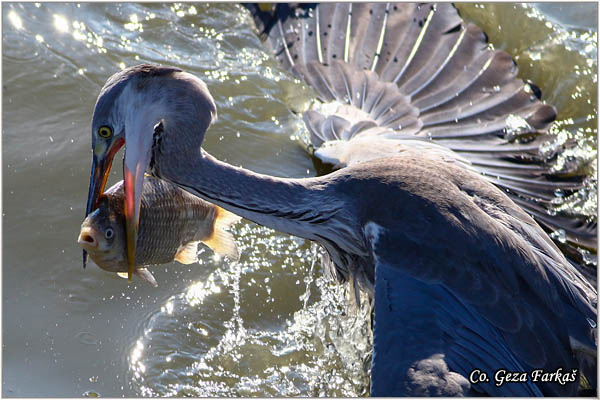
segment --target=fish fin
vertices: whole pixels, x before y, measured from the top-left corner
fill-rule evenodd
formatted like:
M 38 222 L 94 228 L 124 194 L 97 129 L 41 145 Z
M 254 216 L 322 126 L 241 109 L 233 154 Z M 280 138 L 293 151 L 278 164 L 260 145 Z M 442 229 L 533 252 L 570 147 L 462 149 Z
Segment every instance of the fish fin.
M 198 250 L 197 249 L 198 241 L 193 241 L 195 242 L 190 242 L 183 246 L 180 246 L 174 258 L 174 259 L 183 264 L 190 264 L 198 261 L 197 254 Z
M 215 229 L 228 229 L 234 224 L 240 221 L 241 217 L 220 207 L 216 206 Z
M 152 286 L 157 287 L 158 285 L 155 279 L 151 273 L 150 271 L 149 271 L 145 268 L 137 268 L 134 270 L 134 274 L 138 276 L 142 279 L 150 283 Z
M 216 253 L 221 256 L 225 256 L 231 260 L 236 261 L 240 259 L 240 254 L 232 234 L 226 230 L 243 218 L 219 207 L 217 207 L 217 214 L 215 217 L 215 221 L 212 234 L 206 239 L 202 241 Z
M 217 206 L 217 210 L 212 235 L 208 238 L 202 241 L 215 252 L 221 256 L 225 256 L 234 261 L 239 260 L 239 251 L 232 234 L 226 230 L 233 224 L 239 221 L 242 218 L 234 214 Z
M 138 276 L 142 279 L 145 280 L 151 284 L 152 286 L 157 287 L 158 285 L 155 279 L 151 273 L 146 269 L 144 268 L 140 268 L 142 269 L 136 269 L 134 270 L 134 274 Z M 124 279 L 128 279 L 128 273 L 126 272 L 117 272 L 118 276 Z
M 222 256 L 226 256 L 230 259 L 234 261 L 239 260 L 239 252 L 236 244 L 234 240 L 233 236 L 230 232 L 220 229 L 215 229 L 212 235 L 207 239 L 202 242 L 212 249 L 213 251 Z

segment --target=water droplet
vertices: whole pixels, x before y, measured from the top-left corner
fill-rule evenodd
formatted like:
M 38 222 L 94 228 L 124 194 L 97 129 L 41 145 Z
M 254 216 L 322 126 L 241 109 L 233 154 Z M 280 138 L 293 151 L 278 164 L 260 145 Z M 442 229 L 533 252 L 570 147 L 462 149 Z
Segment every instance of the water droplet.
M 81 342 L 85 344 L 92 345 L 97 345 L 98 343 L 98 338 L 93 333 L 87 332 L 81 332 L 75 335 L 75 337 Z
M 566 233 L 564 229 L 559 229 L 559 230 L 552 232 L 550 235 L 551 238 L 560 242 L 561 243 L 566 243 L 567 237 L 566 238 Z
M 596 266 L 597 264 L 597 257 L 596 257 L 589 251 L 585 249 L 579 248 L 578 247 L 578 252 L 580 253 L 585 264 L 590 265 Z
M 553 141 L 547 141 L 549 142 L 542 143 L 539 147 L 539 154 L 546 159 L 550 159 L 551 158 L 556 154 L 559 149 L 559 145 L 557 142 Z
M 506 126 L 503 130 L 506 140 L 510 141 L 514 140 L 525 133 L 532 131 L 532 128 L 529 124 L 523 117 L 516 115 L 510 114 L 506 119 Z

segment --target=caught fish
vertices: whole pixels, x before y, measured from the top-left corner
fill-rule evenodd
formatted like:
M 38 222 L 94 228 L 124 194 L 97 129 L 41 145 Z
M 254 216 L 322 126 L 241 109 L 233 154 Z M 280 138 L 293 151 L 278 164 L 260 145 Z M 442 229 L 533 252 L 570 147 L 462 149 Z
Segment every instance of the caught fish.
M 231 233 L 225 230 L 238 221 L 239 217 L 217 206 L 207 202 L 189 193 L 173 184 L 147 175 L 143 183 L 134 274 L 156 286 L 156 280 L 144 266 L 168 263 L 174 260 L 184 264 L 197 262 L 197 246 L 201 241 L 218 254 L 236 261 L 239 257 L 239 253 Z M 124 208 L 124 196 L 123 181 L 120 181 L 105 192 L 101 197 L 98 208 L 88 215 L 82 224 L 78 242 L 88 253 L 91 258 L 100 268 L 127 277 L 128 268 Z

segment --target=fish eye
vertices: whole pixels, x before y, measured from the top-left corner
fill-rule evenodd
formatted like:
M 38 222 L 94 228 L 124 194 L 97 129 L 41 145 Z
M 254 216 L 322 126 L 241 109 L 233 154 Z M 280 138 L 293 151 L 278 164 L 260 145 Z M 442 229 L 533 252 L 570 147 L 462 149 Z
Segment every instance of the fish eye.
M 98 130 L 98 135 L 103 138 L 107 139 L 111 137 L 112 137 L 113 133 L 112 129 L 108 126 L 101 126 Z
M 105 232 L 105 237 L 106 239 L 110 239 L 114 236 L 114 232 L 112 228 L 107 228 Z

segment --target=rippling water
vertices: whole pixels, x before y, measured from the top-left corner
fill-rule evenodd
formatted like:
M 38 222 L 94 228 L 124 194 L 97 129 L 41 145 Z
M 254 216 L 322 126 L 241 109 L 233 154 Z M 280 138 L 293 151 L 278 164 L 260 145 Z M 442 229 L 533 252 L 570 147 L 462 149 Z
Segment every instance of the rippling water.
M 156 290 L 138 279 L 128 283 L 91 265 L 83 271 L 76 239 L 84 213 L 90 165 L 90 119 L 97 94 L 108 76 L 121 68 L 145 61 L 179 66 L 205 79 L 217 103 L 220 117 L 207 134 L 204 147 L 220 159 L 260 172 L 289 177 L 315 176 L 317 170 L 298 139 L 305 133 L 301 119 L 292 113 L 310 101 L 312 93 L 279 67 L 255 35 L 249 14 L 236 4 L 113 4 L 4 3 L 3 8 L 3 113 L 2 117 L 3 195 L 3 396 L 74 396 L 209 395 L 276 396 L 297 395 L 360 396 L 368 394 L 370 330 L 364 314 L 347 305 L 344 289 L 323 278 L 318 256 L 312 244 L 244 221 L 233 230 L 244 254 L 235 266 L 216 259 L 208 249 L 201 254 L 201 265 L 184 266 L 176 263 L 152 269 L 160 285 Z M 575 138 L 579 145 L 569 156 L 582 161 L 595 158 L 597 113 L 597 4 L 582 4 L 480 4 L 458 5 L 463 17 L 480 25 L 488 34 L 492 44 L 513 54 L 519 65 L 521 78 L 533 80 L 543 90 L 543 99 L 555 105 L 560 113 L 552 131 L 564 139 Z M 596 186 L 592 184 L 563 206 L 594 215 Z M 109 184 L 120 179 L 120 168 L 114 168 Z

